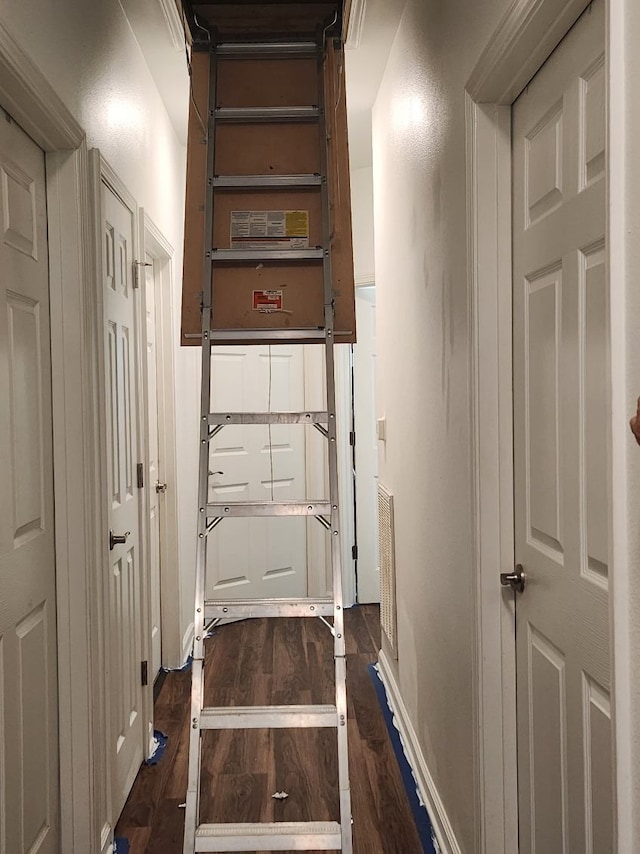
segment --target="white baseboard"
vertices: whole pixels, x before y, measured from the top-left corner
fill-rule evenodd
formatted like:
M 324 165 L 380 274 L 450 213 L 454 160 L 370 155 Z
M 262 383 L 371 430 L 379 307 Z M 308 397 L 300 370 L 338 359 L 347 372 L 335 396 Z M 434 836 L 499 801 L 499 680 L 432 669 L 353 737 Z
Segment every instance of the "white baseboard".
M 438 844 L 442 854 L 462 854 L 461 849 L 456 839 L 442 801 L 428 768 L 416 734 L 401 696 L 400 691 L 384 651 L 379 652 L 378 671 L 386 691 L 389 705 L 394 716 L 394 722 L 398 729 L 406 758 L 412 770 L 417 786 L 419 795 L 426 806 Z

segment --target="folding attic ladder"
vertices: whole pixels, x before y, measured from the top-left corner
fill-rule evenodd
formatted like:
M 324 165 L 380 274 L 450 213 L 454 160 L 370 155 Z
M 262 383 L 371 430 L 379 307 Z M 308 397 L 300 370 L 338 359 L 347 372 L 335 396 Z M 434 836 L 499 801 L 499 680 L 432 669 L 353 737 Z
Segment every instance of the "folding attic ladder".
M 198 523 L 190 743 L 183 854 L 195 852 L 321 850 L 352 852 L 351 811 L 348 765 L 346 672 L 339 520 L 334 357 L 334 300 L 332 288 L 330 224 L 327 172 L 328 155 L 323 102 L 323 67 L 325 48 L 323 33 L 315 42 L 213 43 L 211 49 L 207 149 L 207 188 L 205 210 L 205 235 L 211 235 L 216 188 L 263 189 L 317 187 L 321 193 L 323 246 L 314 248 L 270 250 L 206 249 L 203 268 L 202 361 L 198 505 Z M 211 346 L 218 340 L 234 338 L 234 331 L 213 329 L 212 310 L 216 261 L 295 261 L 315 259 L 323 267 L 324 328 L 235 330 L 236 339 L 298 344 L 310 337 L 321 339 L 325 354 L 327 411 L 301 412 L 210 413 Z M 337 735 L 340 823 L 328 821 L 219 824 L 200 823 L 200 777 L 202 732 L 208 729 L 334 727 Z M 207 626 L 223 618 L 276 617 L 315 617 L 333 617 L 335 676 L 335 705 L 321 705 L 204 707 L 204 657 Z M 333 594 L 331 598 L 236 600 L 206 600 L 207 537 L 227 517 L 290 516 L 314 516 L 330 533 Z M 312 424 L 328 441 L 329 498 L 322 500 L 257 501 L 241 502 L 208 502 L 209 442 L 225 425 Z M 299 122 L 316 122 L 320 141 L 321 174 L 230 176 L 214 175 L 215 126 L 219 122 Z M 281 108 L 216 108 L 216 69 L 225 59 L 258 56 L 296 57 L 313 56 L 317 57 L 318 104 Z

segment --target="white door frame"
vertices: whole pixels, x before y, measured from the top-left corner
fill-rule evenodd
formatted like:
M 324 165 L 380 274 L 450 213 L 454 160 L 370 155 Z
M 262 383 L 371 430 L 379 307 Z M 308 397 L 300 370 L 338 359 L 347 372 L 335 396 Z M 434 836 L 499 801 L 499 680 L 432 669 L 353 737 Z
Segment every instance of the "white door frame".
M 173 269 L 174 249 L 145 212 L 140 208 L 139 218 L 141 235 L 141 244 L 153 260 L 159 286 L 156 290 L 156 359 L 158 402 L 158 444 L 163 478 L 168 488 L 159 503 L 160 531 L 162 665 L 168 668 L 180 667 L 183 663 L 180 626 L 181 602 L 181 589 L 179 572 L 176 431 L 174 344 L 177 334 L 174 322 L 174 286 Z M 145 458 L 145 471 L 149 469 L 148 452 Z M 146 389 L 143 396 L 146 411 Z M 145 425 L 149 423 L 145 410 Z M 144 447 L 149 448 L 148 436 Z
M 106 760 L 102 743 L 104 724 L 103 682 L 99 663 L 103 642 L 97 587 L 101 564 L 101 518 L 97 489 L 99 475 L 97 442 L 99 385 L 97 380 L 99 328 L 97 322 L 93 213 L 88 196 L 88 158 L 84 132 L 45 76 L 0 23 L 0 103 L 46 153 L 50 280 L 57 608 L 61 810 L 61 851 L 106 851 L 112 835 Z
M 587 0 L 517 0 L 491 37 L 467 83 L 467 222 L 472 346 L 471 350 L 476 585 L 476 664 L 478 675 L 476 714 L 478 736 L 481 851 L 490 854 L 517 851 L 517 776 L 515 716 L 515 656 L 512 596 L 500 593 L 498 573 L 513 569 L 513 489 L 511 305 L 511 103 L 589 4 Z M 640 456 L 626 425 L 640 390 L 640 355 L 636 344 L 640 315 L 640 289 L 636 278 L 640 267 L 640 167 L 631 155 L 640 137 L 640 108 L 637 103 L 637 80 L 640 74 L 637 46 L 640 35 L 640 16 L 636 0 L 606 1 L 608 176 L 607 267 L 610 287 L 610 318 L 612 406 L 611 563 L 614 568 L 612 591 L 613 706 L 616 745 L 617 847 L 620 851 L 640 850 L 640 818 L 633 806 L 639 802 L 640 721 L 636 703 L 640 690 L 640 644 L 631 630 L 640 606 L 640 594 L 632 582 L 640 551 Z

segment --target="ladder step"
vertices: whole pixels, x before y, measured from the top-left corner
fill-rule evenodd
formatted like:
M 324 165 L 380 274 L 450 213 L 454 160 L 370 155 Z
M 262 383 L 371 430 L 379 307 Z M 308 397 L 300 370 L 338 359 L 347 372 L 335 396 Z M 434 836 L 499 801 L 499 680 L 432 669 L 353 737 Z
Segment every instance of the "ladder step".
M 204 730 L 235 729 L 313 728 L 336 727 L 338 723 L 337 711 L 335 705 L 291 705 L 285 706 L 204 707 L 201 712 L 200 728 Z
M 218 175 L 213 178 L 213 186 L 217 188 L 263 188 L 300 187 L 304 188 L 322 185 L 322 177 L 318 174 L 268 175 Z
M 258 599 L 206 600 L 204 607 L 205 619 L 228 618 L 302 617 L 334 616 L 335 606 L 332 598 L 324 597 L 323 598 L 277 599 Z
M 317 106 L 290 106 L 288 107 L 219 107 L 214 110 L 214 116 L 216 120 L 240 123 L 271 122 L 305 122 L 317 120 L 322 113 Z
M 245 413 L 211 413 L 208 417 L 208 425 L 254 424 L 258 425 L 269 424 L 294 424 L 298 423 L 319 424 L 327 424 L 329 420 L 328 414 L 325 410 L 321 412 L 268 412 Z
M 213 344 L 217 340 L 231 341 L 236 340 L 271 340 L 286 343 L 313 338 L 323 340 L 326 336 L 325 329 L 320 327 L 311 327 L 298 329 L 286 328 L 276 329 L 272 328 L 234 329 L 210 329 L 210 339 Z M 201 338 L 200 334 L 184 336 L 188 337 Z
M 197 827 L 196 832 L 195 852 L 279 851 L 318 850 L 341 850 L 342 845 L 340 825 L 336 822 L 279 822 L 275 823 L 213 824 L 202 824 Z
M 251 42 L 237 43 L 221 43 L 216 48 L 217 56 L 223 58 L 238 58 L 262 56 L 276 56 L 280 57 L 289 56 L 315 56 L 319 50 L 317 44 L 311 41 L 301 41 L 299 42 L 273 42 L 255 43 Z
M 291 500 L 289 501 L 276 501 L 222 502 L 208 503 L 206 506 L 207 518 L 220 517 L 306 516 L 317 516 L 331 513 L 331 505 L 330 501 L 317 501 Z
M 214 249 L 210 250 L 212 260 L 226 262 L 253 261 L 286 261 L 309 260 L 322 260 L 326 254 L 322 248 L 304 249 L 273 249 L 269 250 L 263 249 Z
M 326 337 L 324 327 L 307 327 L 305 328 L 284 328 L 276 329 L 272 328 L 224 329 L 211 329 L 208 336 L 212 344 L 218 341 L 229 341 L 250 339 L 263 340 L 274 340 L 283 343 L 293 342 L 311 338 L 321 340 Z M 202 338 L 201 333 L 185 333 L 184 338 L 193 340 Z

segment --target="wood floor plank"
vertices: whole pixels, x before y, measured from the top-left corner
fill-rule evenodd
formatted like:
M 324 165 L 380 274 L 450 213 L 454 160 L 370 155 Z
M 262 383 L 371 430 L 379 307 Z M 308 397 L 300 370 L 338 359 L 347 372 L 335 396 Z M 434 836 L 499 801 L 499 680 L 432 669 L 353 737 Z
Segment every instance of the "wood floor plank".
M 203 732 L 202 741 L 201 821 L 262 821 L 339 820 L 339 805 L 336 735 L 333 729 L 273 730 Z M 252 619 L 218 627 L 207 645 L 205 672 L 205 703 L 212 705 L 256 705 L 298 703 L 330 703 L 334 701 L 333 640 L 328 628 L 318 619 Z M 349 717 L 349 754 L 355 854 L 419 854 L 422 848 L 367 666 L 376 659 L 380 641 L 378 606 L 359 606 L 345 612 Z M 155 704 L 155 725 L 169 736 L 166 754 L 158 766 L 142 766 L 119 822 L 116 835 L 129 838 L 131 854 L 181 854 L 187 780 L 190 673 L 168 673 Z M 283 801 L 271 797 L 279 790 L 289 794 Z

